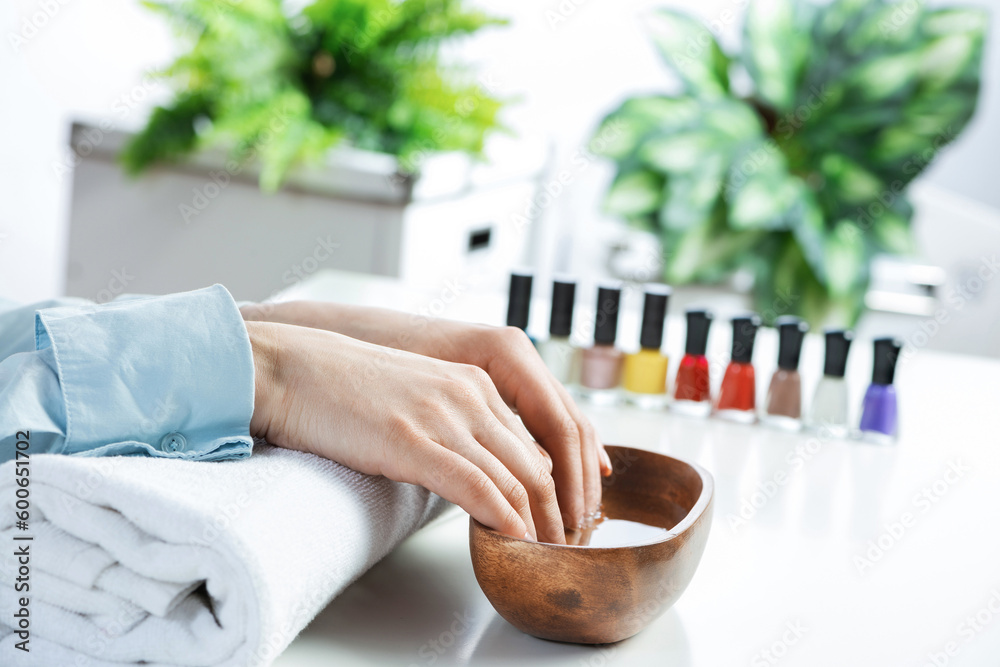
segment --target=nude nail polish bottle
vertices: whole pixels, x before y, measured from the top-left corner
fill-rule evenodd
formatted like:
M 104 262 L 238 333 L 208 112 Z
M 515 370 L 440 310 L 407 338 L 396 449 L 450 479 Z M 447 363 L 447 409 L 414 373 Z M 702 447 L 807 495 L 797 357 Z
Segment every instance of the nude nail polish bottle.
M 508 308 L 506 322 L 507 326 L 514 326 L 527 332 L 530 311 L 533 276 L 527 273 L 512 273 L 510 279 Z
M 668 301 L 671 290 L 667 285 L 648 285 L 646 289 L 640 335 L 640 351 L 626 355 L 624 363 L 623 387 L 629 402 L 643 409 L 662 409 L 667 403 L 666 385 L 669 360 L 661 351 Z
M 555 280 L 553 286 L 550 325 L 549 329 L 550 337 L 546 340 L 540 341 L 537 347 L 540 355 L 546 365 L 559 382 L 569 386 L 579 382 L 580 368 L 580 350 L 571 344 L 570 339 L 575 301 L 576 284 L 568 280 Z
M 700 417 L 705 417 L 710 414 L 712 406 L 711 399 L 709 365 L 705 355 L 709 330 L 713 316 L 711 312 L 704 310 L 687 310 L 686 314 L 687 324 L 687 333 L 685 354 L 679 365 L 675 380 L 674 399 L 671 405 L 671 409 L 685 415 Z
M 798 369 L 802 344 L 809 325 L 797 317 L 787 316 L 779 318 L 776 323 L 779 335 L 779 344 L 778 367 L 771 379 L 767 396 L 765 413 L 762 417 L 762 421 L 769 425 L 786 430 L 799 430 L 801 426 L 801 381 Z
M 581 394 L 593 402 L 601 404 L 613 404 L 618 402 L 624 353 L 615 346 L 619 313 L 621 290 L 613 287 L 600 287 L 598 291 L 597 309 L 595 319 L 594 345 L 582 351 L 581 378 Z
M 877 444 L 891 444 L 896 441 L 898 434 L 898 413 L 897 396 L 893 382 L 898 357 L 902 347 L 901 342 L 893 338 L 882 338 L 874 340 L 873 377 L 864 397 L 860 427 L 864 439 Z
M 716 407 L 716 415 L 720 418 L 741 423 L 752 423 L 756 421 L 756 383 L 752 357 L 756 334 L 762 320 L 755 314 L 732 318 L 733 334 L 731 360 L 726 369 Z
M 848 433 L 848 394 L 845 376 L 847 359 L 853 335 L 850 331 L 840 330 L 826 330 L 825 335 L 825 353 L 824 374 L 817 385 L 810 408 L 807 422 L 810 429 L 831 437 L 844 438 Z

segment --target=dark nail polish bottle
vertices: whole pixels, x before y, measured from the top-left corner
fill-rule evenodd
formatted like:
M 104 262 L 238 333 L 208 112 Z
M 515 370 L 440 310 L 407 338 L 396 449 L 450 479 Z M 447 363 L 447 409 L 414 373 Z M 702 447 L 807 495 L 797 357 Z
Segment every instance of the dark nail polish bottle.
M 533 278 L 531 274 L 523 273 L 512 273 L 510 278 L 509 297 L 506 325 L 519 328 L 526 332 L 528 327 L 531 301 L 531 295 Z
M 867 440 L 881 444 L 890 444 L 896 441 L 898 433 L 898 416 L 897 395 L 893 384 L 896 365 L 902 345 L 896 338 L 881 338 L 874 340 L 873 378 L 864 398 L 860 426 L 863 436 Z
M 624 353 L 615 346 L 620 304 L 621 290 L 615 287 L 600 287 L 598 291 L 597 308 L 595 319 L 594 345 L 582 351 L 581 391 L 584 396 L 595 403 L 608 404 L 618 403 Z
M 825 335 L 826 350 L 825 355 L 824 374 L 817 385 L 810 408 L 808 422 L 811 429 L 836 437 L 845 437 L 848 432 L 848 394 L 845 376 L 847 359 L 853 335 L 850 331 L 840 330 L 826 330 Z
M 671 408 L 675 411 L 692 416 L 705 417 L 711 412 L 711 403 L 709 365 L 706 356 L 708 334 L 713 316 L 710 311 L 693 309 L 686 311 L 687 327 L 686 352 L 679 365 L 675 381 L 674 399 Z
M 732 319 L 733 336 L 731 360 L 724 375 L 716 408 L 716 413 L 720 418 L 743 423 L 751 423 L 756 421 L 756 389 L 755 372 L 752 363 L 752 357 L 756 334 L 761 322 L 756 314 L 746 315 Z
M 799 430 L 801 426 L 801 381 L 798 369 L 802 345 L 809 325 L 797 317 L 788 316 L 779 318 L 776 323 L 779 334 L 779 348 L 778 367 L 771 380 L 766 401 L 766 410 L 762 420 L 770 425 L 787 430 Z

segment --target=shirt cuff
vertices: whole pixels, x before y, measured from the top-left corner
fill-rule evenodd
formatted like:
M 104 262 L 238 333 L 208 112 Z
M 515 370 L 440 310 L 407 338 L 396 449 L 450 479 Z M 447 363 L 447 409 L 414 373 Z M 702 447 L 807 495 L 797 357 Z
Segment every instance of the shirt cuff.
M 253 442 L 248 430 L 253 411 L 254 379 L 252 352 L 245 324 L 230 294 L 221 284 L 200 290 L 157 297 L 148 297 L 97 305 L 51 308 L 38 311 L 35 322 L 36 350 L 51 348 L 65 407 L 66 423 L 63 453 L 87 456 L 138 455 L 203 460 L 245 458 L 251 454 Z

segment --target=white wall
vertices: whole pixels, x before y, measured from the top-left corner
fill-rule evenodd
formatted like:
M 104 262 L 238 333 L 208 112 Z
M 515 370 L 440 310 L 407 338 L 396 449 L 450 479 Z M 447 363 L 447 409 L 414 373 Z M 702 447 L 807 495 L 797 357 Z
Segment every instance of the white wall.
M 58 177 L 56 165 L 66 158 L 67 127 L 70 117 L 109 118 L 120 128 L 140 124 L 146 105 L 160 92 L 148 82 L 144 72 L 168 61 L 174 44 L 162 20 L 141 7 L 136 0 L 6 0 L 0 4 L 0 81 L 4 82 L 0 106 L 0 294 L 25 301 L 62 293 L 64 282 L 65 228 L 69 179 Z M 637 21 L 636 12 L 661 4 L 635 0 L 557 0 L 516 3 L 488 0 L 481 3 L 515 20 L 512 28 L 492 30 L 461 49 L 482 63 L 487 78 L 505 94 L 523 98 L 506 116 L 511 127 L 554 140 L 554 168 L 570 170 L 574 185 L 550 206 L 553 233 L 539 253 L 555 258 L 572 246 L 559 236 L 574 229 L 576 239 L 610 234 L 608 225 L 593 213 L 609 171 L 606 165 L 580 162 L 578 153 L 600 117 L 630 92 L 663 90 L 670 82 Z M 981 109 L 973 126 L 933 167 L 928 179 L 1000 208 L 1000 188 L 995 187 L 1000 165 L 1000 55 L 996 29 L 989 50 Z M 725 20 L 727 10 L 736 15 L 748 0 L 708 0 L 686 3 L 707 20 Z M 738 32 L 738 19 L 726 25 L 727 42 Z M 965 0 L 997 10 L 1000 0 Z M 575 263 L 597 261 L 580 248 Z M 553 23 L 553 13 L 561 10 L 565 20 Z M 565 257 L 558 268 L 574 268 Z M 122 104 L 142 97 L 137 106 Z
M 171 34 L 160 18 L 141 7 L 137 0 L 4 0 L 0 5 L 0 79 L 3 83 L 0 115 L 0 294 L 25 302 L 62 294 L 64 286 L 66 224 L 71 178 L 58 172 L 68 158 L 68 128 L 71 117 L 110 118 L 118 127 L 139 124 L 154 87 L 144 73 L 167 61 L 174 45 Z

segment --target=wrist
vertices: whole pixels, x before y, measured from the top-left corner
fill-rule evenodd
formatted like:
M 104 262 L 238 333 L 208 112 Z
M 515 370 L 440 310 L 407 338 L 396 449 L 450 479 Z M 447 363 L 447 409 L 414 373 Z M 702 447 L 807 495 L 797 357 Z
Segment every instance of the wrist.
M 266 322 L 249 320 L 245 322 L 252 350 L 254 369 L 254 406 L 250 426 L 251 436 L 266 438 L 271 421 L 273 400 L 277 393 L 278 336 L 276 326 Z

